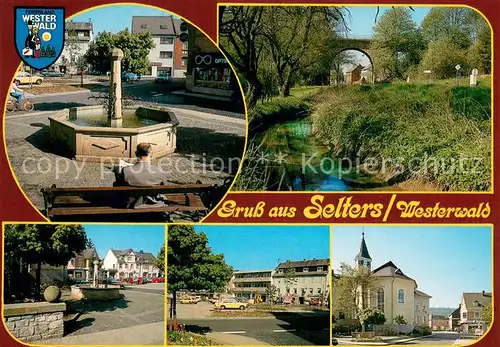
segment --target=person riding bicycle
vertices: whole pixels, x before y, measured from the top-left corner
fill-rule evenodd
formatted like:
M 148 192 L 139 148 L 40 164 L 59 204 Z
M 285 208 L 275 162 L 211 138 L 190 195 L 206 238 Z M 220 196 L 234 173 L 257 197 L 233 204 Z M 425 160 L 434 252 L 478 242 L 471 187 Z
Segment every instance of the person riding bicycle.
M 10 95 L 16 99 L 17 104 L 21 105 L 23 97 L 23 90 L 18 87 L 15 83 L 12 83 L 11 89 L 10 91 Z

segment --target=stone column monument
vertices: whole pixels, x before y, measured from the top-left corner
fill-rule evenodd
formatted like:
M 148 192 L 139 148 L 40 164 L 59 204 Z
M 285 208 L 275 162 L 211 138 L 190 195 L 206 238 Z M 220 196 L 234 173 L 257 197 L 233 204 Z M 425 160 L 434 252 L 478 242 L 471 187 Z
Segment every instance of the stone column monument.
M 95 260 L 93 263 L 94 267 L 93 286 L 93 287 L 97 288 L 98 286 L 98 267 L 99 261 Z
M 116 47 L 112 49 L 111 56 L 110 88 L 109 95 L 110 96 L 108 112 L 108 118 L 112 127 L 121 127 L 122 119 L 122 115 L 121 100 L 122 96 L 121 83 L 121 61 L 123 57 L 123 51 Z

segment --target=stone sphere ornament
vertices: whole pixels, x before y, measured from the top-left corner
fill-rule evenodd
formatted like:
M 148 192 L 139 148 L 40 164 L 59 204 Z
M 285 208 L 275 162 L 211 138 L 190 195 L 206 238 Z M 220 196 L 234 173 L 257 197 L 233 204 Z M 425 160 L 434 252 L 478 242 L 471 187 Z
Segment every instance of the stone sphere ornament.
M 56 286 L 50 286 L 46 288 L 43 294 L 45 300 L 50 303 L 54 303 L 59 301 L 61 297 L 61 293 L 62 295 L 60 288 Z

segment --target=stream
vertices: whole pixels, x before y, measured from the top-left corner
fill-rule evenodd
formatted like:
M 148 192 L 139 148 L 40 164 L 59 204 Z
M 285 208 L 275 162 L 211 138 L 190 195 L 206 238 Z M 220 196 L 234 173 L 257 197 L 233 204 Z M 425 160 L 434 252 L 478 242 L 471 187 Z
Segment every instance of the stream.
M 342 191 L 375 189 L 383 190 L 389 187 L 385 182 L 381 182 L 372 177 L 361 172 L 355 168 L 349 172 L 342 168 L 338 158 L 333 158 L 328 147 L 318 143 L 312 135 L 310 120 L 306 118 L 299 120 L 291 121 L 275 125 L 262 134 L 258 140 L 261 144 L 268 158 L 272 158 L 274 164 L 276 168 L 279 183 L 275 190 L 312 191 Z

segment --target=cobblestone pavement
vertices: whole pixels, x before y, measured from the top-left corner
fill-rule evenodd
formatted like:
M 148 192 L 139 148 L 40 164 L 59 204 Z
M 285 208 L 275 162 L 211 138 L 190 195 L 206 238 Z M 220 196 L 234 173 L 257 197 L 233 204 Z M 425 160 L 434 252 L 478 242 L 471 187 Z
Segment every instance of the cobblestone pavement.
M 50 142 L 49 114 L 45 113 L 39 114 L 19 114 L 8 116 L 5 122 L 5 135 L 9 160 L 15 175 L 22 189 L 37 209 L 43 208 L 43 199 L 39 189 L 55 184 L 59 187 L 77 187 L 112 186 L 114 179 L 111 165 L 96 163 L 79 162 L 55 154 Z M 170 182 L 176 184 L 201 182 L 208 184 L 222 184 L 225 178 L 229 177 L 237 171 L 244 148 L 246 129 L 245 120 L 178 108 L 173 108 L 180 122 L 177 133 L 177 152 L 159 159 L 158 164 L 163 167 Z

